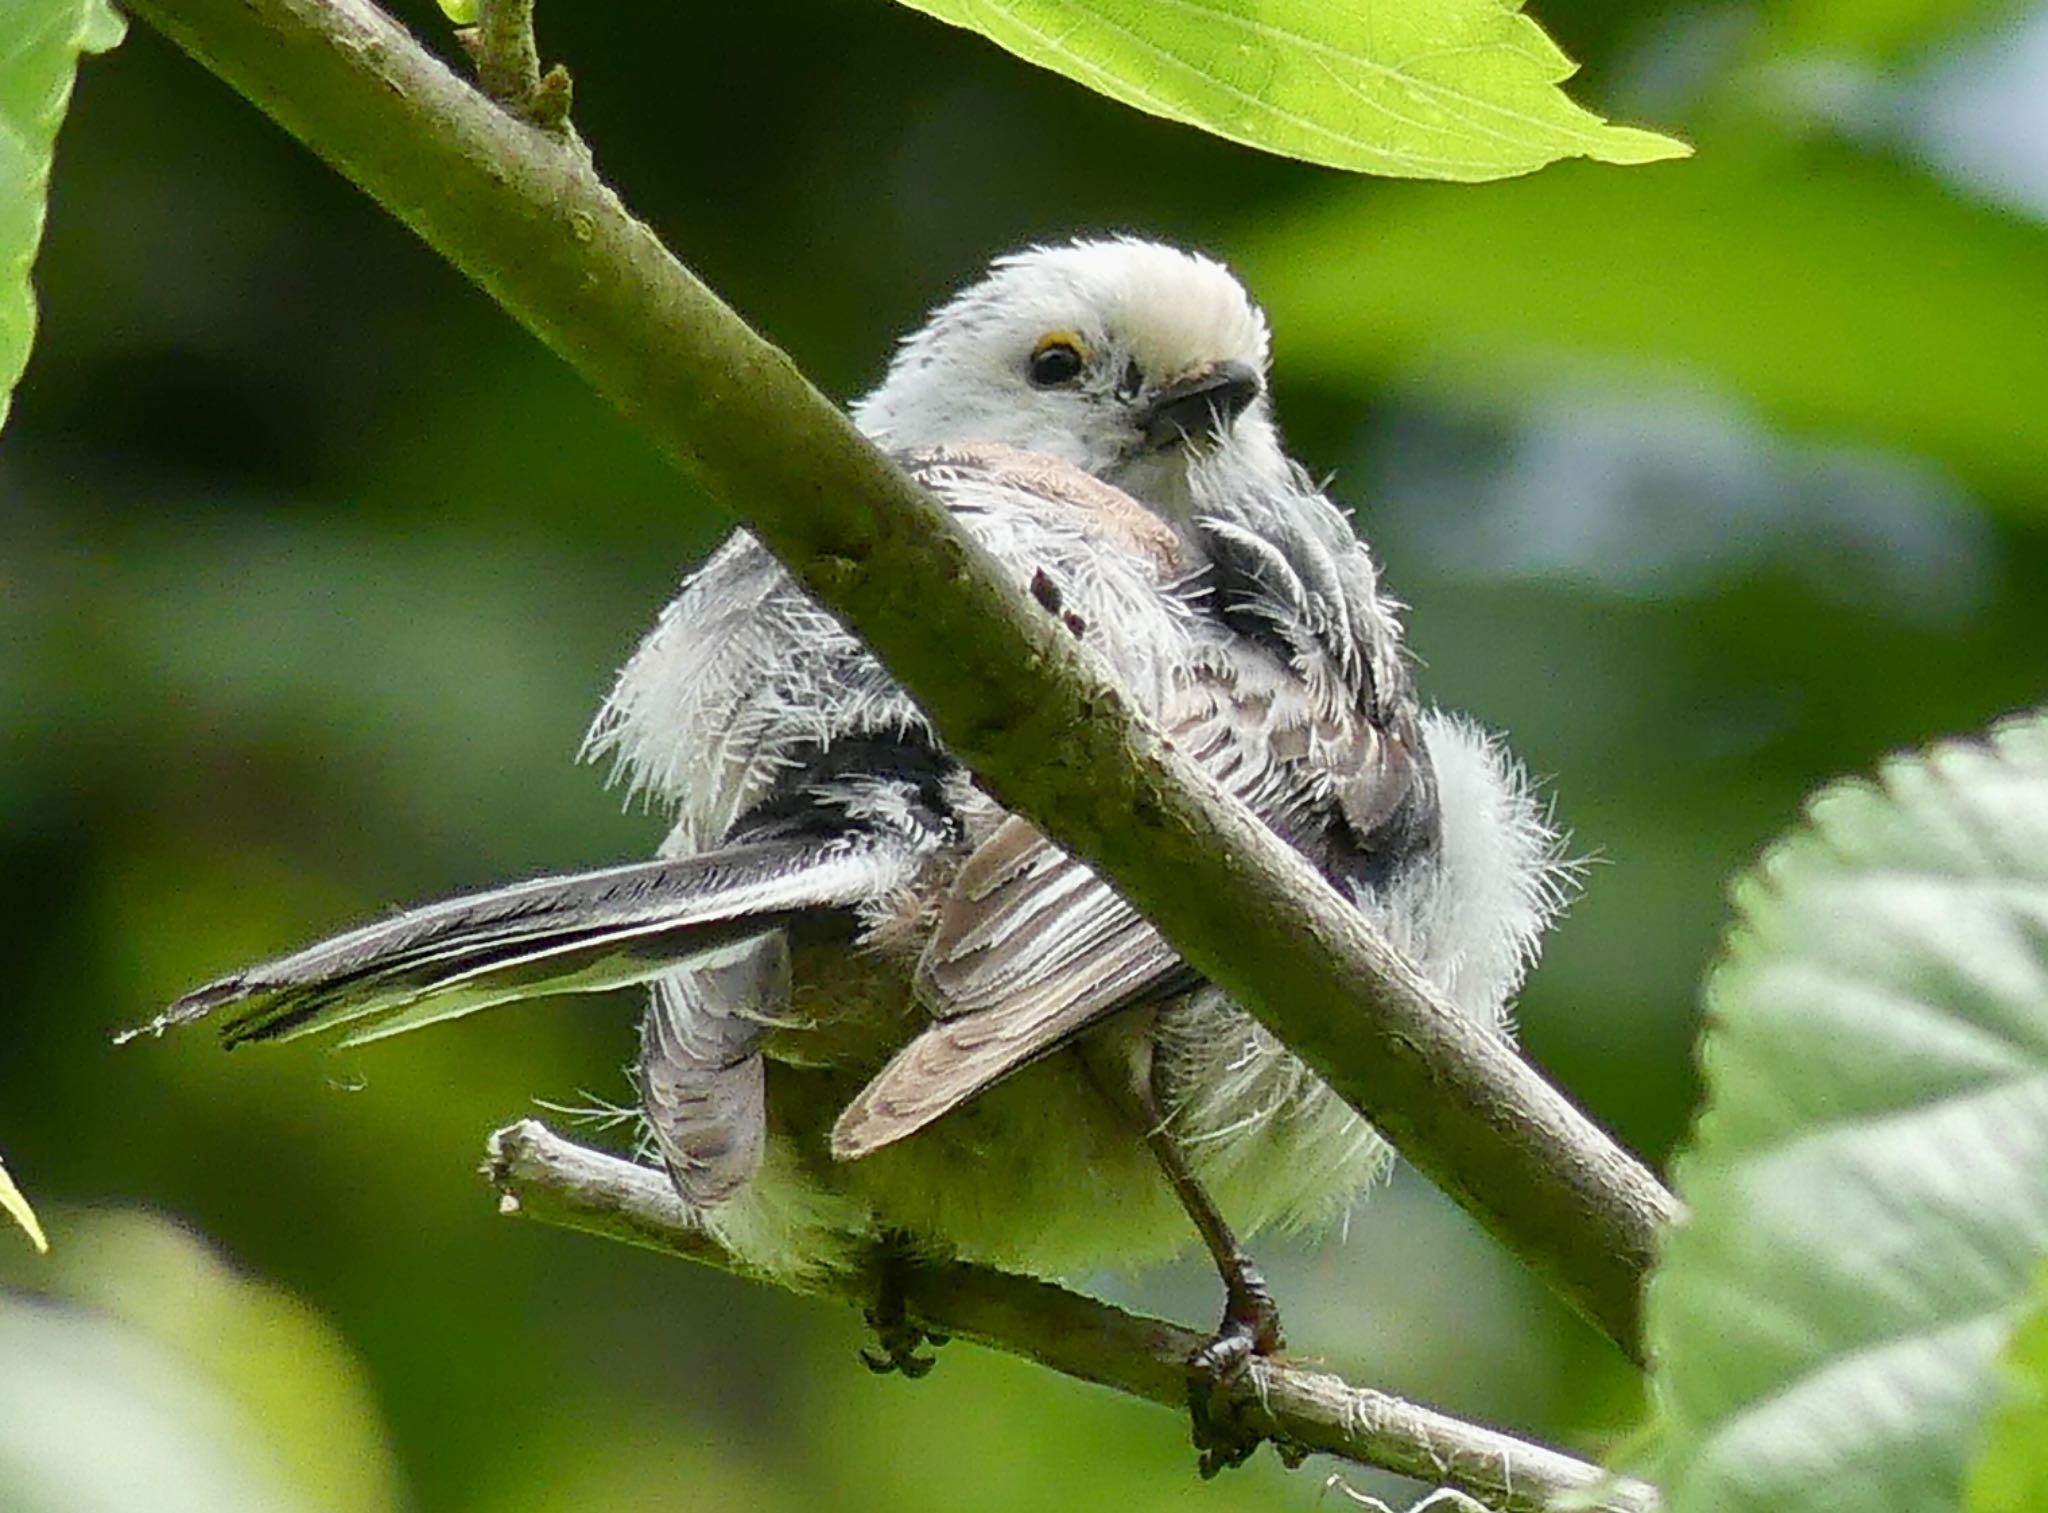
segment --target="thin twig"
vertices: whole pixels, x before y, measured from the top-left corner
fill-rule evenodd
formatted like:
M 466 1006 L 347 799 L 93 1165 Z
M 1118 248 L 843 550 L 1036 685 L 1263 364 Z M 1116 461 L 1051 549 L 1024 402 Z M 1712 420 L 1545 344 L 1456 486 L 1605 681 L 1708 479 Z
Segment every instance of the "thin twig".
M 485 94 L 502 105 L 524 106 L 538 84 L 540 75 L 538 48 L 533 29 L 533 0 L 477 0 L 477 38 L 474 50 L 479 85 Z
M 1096 658 L 1010 584 L 991 557 L 626 211 L 578 150 L 511 121 L 366 0 L 131 0 L 133 8 L 368 191 L 498 299 L 745 522 L 879 654 L 930 715 L 950 749 L 1003 799 L 1109 878 L 1204 976 L 1227 990 L 1585 1316 L 1638 1359 L 1640 1287 L 1675 1202 L 1653 1177 L 1497 1038 L 1454 1010 L 1312 867 L 1128 706 Z
M 1257 1360 L 1239 1391 L 1247 1422 L 1291 1454 L 1325 1453 L 1457 1490 L 1502 1513 L 1539 1513 L 1566 1493 L 1591 1497 L 1579 1505 L 1599 1513 L 1656 1513 L 1656 1489 L 1563 1454 L 1283 1360 Z M 962 1262 L 911 1264 L 904 1276 L 905 1303 L 917 1323 L 1170 1408 L 1185 1411 L 1188 1356 L 1205 1340 L 1202 1335 L 1046 1283 Z M 667 1181 L 655 1170 L 565 1141 L 536 1120 L 525 1120 L 497 1132 L 490 1140 L 485 1171 L 501 1194 L 500 1211 L 621 1241 L 752 1276 L 699 1227 Z M 871 1302 L 858 1275 L 828 1279 L 821 1294 L 859 1303 Z
M 476 63 L 479 86 L 488 97 L 519 118 L 556 135 L 567 135 L 572 83 L 566 69 L 557 64 L 543 76 L 533 22 L 534 0 L 477 0 L 477 25 L 461 34 Z

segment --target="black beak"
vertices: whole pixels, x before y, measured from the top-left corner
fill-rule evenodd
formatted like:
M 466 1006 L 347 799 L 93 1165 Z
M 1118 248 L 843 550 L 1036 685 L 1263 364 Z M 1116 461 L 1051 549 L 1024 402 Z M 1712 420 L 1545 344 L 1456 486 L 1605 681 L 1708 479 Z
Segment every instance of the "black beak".
M 1262 393 L 1262 379 L 1248 364 L 1225 360 L 1161 389 L 1136 417 L 1149 445 L 1162 449 L 1176 444 L 1217 437 Z

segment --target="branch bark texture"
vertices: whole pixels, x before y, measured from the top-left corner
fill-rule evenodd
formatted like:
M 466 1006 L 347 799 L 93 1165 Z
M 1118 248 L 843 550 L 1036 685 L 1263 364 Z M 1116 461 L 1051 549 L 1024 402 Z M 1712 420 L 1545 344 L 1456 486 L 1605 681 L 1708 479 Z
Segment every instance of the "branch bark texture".
M 1639 1285 L 1674 1202 L 1655 1179 L 1513 1053 L 1451 1009 L 1308 865 L 1132 711 L 1092 658 L 1005 580 L 993 562 L 792 366 L 671 256 L 600 181 L 581 148 L 511 117 L 459 79 L 366 0 L 132 0 L 135 9 L 391 210 L 571 364 L 750 527 L 877 652 L 926 708 L 949 747 L 1007 802 L 1102 870 L 1202 973 L 1228 990 L 1625 1351 L 1637 1354 Z
M 1503 1513 L 1543 1513 L 1560 1495 L 1591 1496 L 1582 1505 L 1593 1513 L 1657 1513 L 1656 1489 L 1557 1451 L 1459 1420 L 1400 1398 L 1274 1359 L 1255 1360 L 1239 1392 L 1249 1423 L 1291 1453 L 1325 1453 L 1460 1491 Z M 1174 1324 L 1133 1313 L 1054 1285 L 959 1261 L 912 1265 L 905 1279 L 906 1306 L 919 1324 L 1178 1411 L 1185 1411 L 1188 1356 L 1206 1337 Z M 527 1120 L 497 1132 L 489 1143 L 485 1172 L 500 1192 L 501 1212 L 611 1238 L 745 1275 L 730 1255 L 695 1225 L 687 1209 L 658 1171 L 564 1141 L 537 1121 Z M 860 1276 L 850 1274 L 828 1283 L 825 1294 L 860 1304 L 873 1301 Z

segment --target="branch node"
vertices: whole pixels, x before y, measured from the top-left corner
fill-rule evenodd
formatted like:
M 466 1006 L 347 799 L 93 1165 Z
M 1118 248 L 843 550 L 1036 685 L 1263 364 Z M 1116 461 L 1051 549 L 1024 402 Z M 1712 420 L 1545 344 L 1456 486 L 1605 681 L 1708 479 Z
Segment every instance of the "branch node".
M 534 87 L 527 104 L 527 117 L 535 126 L 554 135 L 567 136 L 573 91 L 571 76 L 563 65 L 556 63 L 545 72 Z
M 569 114 L 572 90 L 569 72 L 558 63 L 542 74 L 533 24 L 533 0 L 477 0 L 477 24 L 456 34 L 475 62 L 479 87 L 489 98 L 514 117 L 565 141 L 570 137 Z

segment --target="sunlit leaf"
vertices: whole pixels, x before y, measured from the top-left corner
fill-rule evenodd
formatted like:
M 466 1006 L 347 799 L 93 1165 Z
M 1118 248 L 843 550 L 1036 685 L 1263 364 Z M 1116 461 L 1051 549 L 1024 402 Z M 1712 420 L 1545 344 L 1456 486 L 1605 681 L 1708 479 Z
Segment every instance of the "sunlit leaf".
M 49 1244 L 32 1208 L 7 1171 L 4 1162 L 0 1162 L 0 1213 L 14 1220 L 27 1235 L 39 1253 L 47 1253 Z
M 2037 1513 L 2048 1506 L 2048 1271 L 2036 1281 L 2032 1311 L 2016 1331 L 2005 1360 L 2007 1387 L 2005 1399 L 1991 1418 L 1980 1455 L 1970 1471 L 1966 1500 L 1969 1513 Z
M 1961 201 L 1907 169 L 1828 152 L 1796 164 L 1713 152 L 1683 170 L 1619 176 L 1569 168 L 1477 195 L 1423 185 L 1338 194 L 1319 209 L 1252 229 L 1232 254 L 1275 317 L 1277 364 L 1290 378 L 1319 377 L 1351 387 L 1377 377 L 1440 385 L 1517 412 L 1531 394 L 1563 379 L 1705 387 L 1746 396 L 1778 423 L 1938 456 L 1967 476 L 2038 498 L 2048 474 L 2048 427 L 2040 421 L 2048 362 L 2048 231 Z
M 1575 66 L 1534 21 L 1503 0 L 998 0 L 904 0 L 914 8 L 987 37 L 1013 53 L 1133 107 L 1269 151 L 1335 167 L 1401 177 L 1478 181 L 1522 174 L 1571 156 L 1632 165 L 1684 155 L 1686 145 L 1649 131 L 1613 125 L 1574 103 L 1558 87 Z
M 14 1293 L 0 1294 L 0 1489 L 0 1506 L 32 1513 L 129 1513 L 145 1506 L 155 1513 L 317 1513 L 281 1484 L 263 1457 L 261 1441 L 229 1412 L 184 1362 L 119 1323 L 90 1313 L 48 1306 Z
M 76 64 L 80 53 L 104 51 L 119 42 L 125 25 L 104 0 L 0 0 L 0 425 L 5 422 L 13 389 L 24 370 L 34 333 L 35 311 L 29 273 L 42 232 L 55 136 L 69 101 Z
M 26 1506 L 40 1513 L 123 1513 L 136 1508 L 214 1513 L 393 1513 L 403 1502 L 363 1369 L 332 1328 L 295 1298 L 232 1271 L 195 1237 L 156 1217 L 104 1212 L 69 1215 L 64 1245 L 28 1279 L 45 1297 L 0 1289 L 0 1508 L 14 1510 L 7 1491 L 24 1486 L 37 1490 Z
M 2048 721 L 2037 719 L 1887 766 L 1878 782 L 1830 787 L 1737 892 L 1740 922 L 1710 989 L 1711 1024 L 1703 1049 L 1709 1103 L 1676 1176 L 1691 1217 L 1673 1234 L 1650 1289 L 1647 1327 L 1670 1433 L 1665 1479 L 1671 1513 L 1936 1513 L 1957 1508 L 1982 1421 L 1997 1396 L 1997 1360 L 2048 1246 Z

